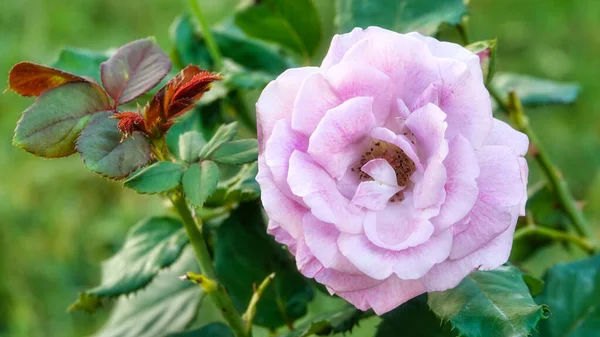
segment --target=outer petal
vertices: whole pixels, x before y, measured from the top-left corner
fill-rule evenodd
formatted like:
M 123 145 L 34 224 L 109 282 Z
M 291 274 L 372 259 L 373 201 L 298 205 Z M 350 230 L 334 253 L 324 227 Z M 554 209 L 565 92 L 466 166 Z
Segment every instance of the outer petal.
M 345 299 L 354 305 L 359 309 L 364 311 L 372 308 L 377 315 L 381 315 L 396 308 L 400 305 L 417 296 L 424 293 L 424 288 L 420 281 L 416 280 L 403 280 L 396 277 L 392 276 L 379 284 L 370 288 L 364 290 L 341 292 L 336 294 Z
M 447 260 L 433 267 L 421 280 L 427 292 L 436 291 L 443 291 L 455 287 L 470 273 L 476 270 L 492 270 L 497 268 L 503 264 L 508 260 L 511 250 L 513 237 L 518 217 L 518 207 L 513 207 L 512 212 L 512 216 L 509 227 L 501 234 L 476 251 L 458 260 Z
M 301 84 L 307 76 L 318 71 L 317 67 L 307 67 L 303 68 L 288 69 L 275 80 L 269 83 L 262 93 L 256 104 L 257 112 L 257 121 L 259 148 L 262 150 L 266 141 L 270 135 L 276 122 L 281 119 L 291 119 L 294 101 Z
M 325 78 L 320 72 L 315 72 L 306 77 L 302 84 L 294 101 L 292 119 L 292 128 L 297 131 L 307 136 L 311 135 L 328 110 L 337 106 L 343 102 Z
M 427 43 L 428 46 L 433 55 L 440 58 L 447 58 L 464 62 L 467 66 L 472 74 L 477 78 L 479 78 L 483 81 L 482 71 L 481 69 L 479 57 L 462 46 L 454 43 L 440 41 L 434 38 L 422 35 L 416 32 L 412 32 L 407 35 L 420 39 Z
M 339 179 L 344 175 L 350 165 L 359 158 L 362 148 L 361 142 L 369 133 L 375 122 L 374 117 L 371 110 L 372 106 L 373 98 L 369 97 L 355 97 L 343 103 L 337 107 L 328 111 L 327 115 L 323 118 L 310 138 L 308 153 L 323 167 L 327 170 L 332 177 Z
M 357 207 L 353 205 L 337 190 L 336 183 L 309 155 L 295 150 L 291 157 L 289 169 L 288 180 L 289 185 L 293 193 L 302 198 L 314 216 L 322 221 L 335 224 L 338 230 L 353 233 L 358 233 L 362 232 L 362 224 L 364 216 L 364 212 Z
M 341 233 L 337 241 L 340 250 L 348 259 L 353 264 L 361 271 L 368 276 L 375 279 L 384 280 L 394 274 L 403 279 L 418 279 L 427 273 L 434 265 L 443 261 L 448 257 L 452 243 L 452 236 L 450 231 L 446 231 L 430 238 L 425 244 L 415 247 L 395 252 L 380 248 L 371 243 L 364 235 Z
M 321 69 L 325 70 L 340 62 L 345 54 L 350 48 L 364 37 L 364 33 L 363 29 L 359 28 L 355 28 L 349 33 L 334 36 L 327 54 L 322 62 Z
M 478 160 L 470 143 L 461 135 L 459 135 L 449 142 L 449 154 L 445 159 L 443 163 L 446 169 L 448 178 L 445 185 L 446 197 L 444 202 L 441 206 L 439 215 L 430 221 L 436 226 L 436 232 L 442 231 L 450 227 L 468 214 L 475 204 L 479 192 L 476 181 L 480 173 Z
M 439 90 L 439 108 L 446 113 L 447 117 L 448 128 L 446 132 L 446 139 L 453 139 L 456 135 L 461 134 L 471 142 L 474 148 L 478 149 L 487 137 L 491 130 L 493 121 L 490 96 L 484 85 L 481 75 L 474 74 L 470 72 L 468 66 L 464 63 L 459 61 L 443 58 L 445 59 L 438 59 L 439 71 L 443 85 Z
M 295 201 L 287 197 L 277 186 L 274 182 L 271 174 L 264 161 L 262 155 L 259 159 L 259 171 L 256 180 L 260 186 L 262 203 L 265 210 L 271 220 L 277 223 L 294 238 L 299 238 L 302 234 L 302 220 L 305 214 L 308 210 Z
M 337 239 L 340 233 L 334 225 L 320 221 L 308 212 L 303 219 L 304 229 L 304 238 L 307 245 L 312 253 L 321 264 L 326 268 L 331 268 L 339 272 L 361 274 L 341 253 L 337 247 Z
M 291 155 L 295 150 L 306 151 L 308 147 L 308 139 L 304 136 L 297 133 L 292 130 L 289 120 L 280 120 L 276 122 L 271 135 L 267 141 L 264 151 L 264 156 L 265 162 L 271 171 L 275 184 L 286 194 L 291 197 L 287 181 L 289 162 Z
M 418 96 L 432 83 L 440 81 L 440 74 L 437 64 L 426 43 L 416 38 L 376 27 L 370 27 L 365 31 L 365 39 L 358 42 L 345 53 L 342 62 L 353 61 L 370 65 L 378 69 L 389 76 L 394 84 L 394 96 L 403 99 L 407 106 L 412 106 Z
M 497 119 L 493 119 L 493 127 L 489 135 L 485 141 L 485 145 L 502 145 L 510 148 L 519 156 L 524 156 L 528 150 L 529 144 L 529 140 L 526 135 L 514 129 L 506 123 Z

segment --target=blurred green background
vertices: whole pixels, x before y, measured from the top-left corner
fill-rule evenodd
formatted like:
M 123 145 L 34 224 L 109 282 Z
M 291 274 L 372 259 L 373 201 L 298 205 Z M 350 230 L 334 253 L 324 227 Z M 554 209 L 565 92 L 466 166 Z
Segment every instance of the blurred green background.
M 0 191 L 0 337 L 85 336 L 95 330 L 106 319 L 107 309 L 92 316 L 81 313 L 66 313 L 66 308 L 76 297 L 77 292 L 96 284 L 99 279 L 99 263 L 118 249 L 128 228 L 145 215 L 161 213 L 163 206 L 158 199 L 122 189 L 120 183 L 107 181 L 85 170 L 78 156 L 57 160 L 39 159 L 11 145 L 12 133 L 21 111 L 33 102 L 11 93 L 0 95 L 0 164 L 2 175 Z M 472 0 L 469 28 L 472 41 L 499 37 L 498 69 L 554 79 L 579 82 L 583 88 L 579 102 L 572 106 L 540 107 L 528 110 L 534 128 L 564 174 L 577 198 L 586 201 L 585 210 L 595 227 L 600 219 L 600 153 L 599 149 L 600 119 L 600 67 L 597 60 L 600 53 L 599 21 L 600 2 L 596 0 L 567 1 L 563 0 Z M 81 0 L 3 0 L 0 12 L 0 71 L 6 75 L 13 64 L 25 60 L 50 64 L 62 47 L 67 45 L 99 50 L 116 47 L 138 38 L 154 35 L 165 50 L 170 50 L 169 26 L 176 16 L 187 9 L 184 0 Z M 204 0 L 203 5 L 212 21 L 217 22 L 231 11 L 237 0 Z M 332 0 L 316 0 L 322 15 L 325 31 L 330 33 L 333 28 Z M 532 163 L 531 183 L 540 179 L 539 170 Z M 322 51 L 326 50 L 330 38 L 324 38 Z M 559 254 L 554 260 L 570 258 Z M 375 324 L 366 323 L 368 331 Z

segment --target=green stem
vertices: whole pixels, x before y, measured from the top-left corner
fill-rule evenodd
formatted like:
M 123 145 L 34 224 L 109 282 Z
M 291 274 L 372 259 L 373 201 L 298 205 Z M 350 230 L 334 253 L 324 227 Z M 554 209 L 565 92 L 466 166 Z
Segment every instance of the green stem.
M 575 199 L 569 190 L 566 181 L 562 175 L 552 162 L 548 154 L 540 142 L 536 134 L 530 126 L 528 119 L 524 112 L 522 104 L 515 92 L 510 92 L 508 100 L 504 101 L 495 89 L 490 86 L 488 88 L 491 95 L 497 102 L 501 109 L 506 111 L 518 130 L 526 134 L 536 150 L 532 155 L 541 167 L 547 177 L 549 182 L 556 193 L 558 199 L 567 215 L 570 219 L 578 234 L 589 240 L 593 239 L 592 233 L 586 219 L 577 204 Z
M 247 337 L 246 327 L 239 314 L 233 305 L 231 299 L 222 285 L 217 281 L 217 277 L 202 231 L 202 223 L 194 218 L 183 196 L 175 194 L 172 198 L 173 205 L 181 218 L 185 228 L 187 235 L 194 250 L 196 258 L 201 270 L 202 274 L 210 280 L 216 282 L 216 287 L 213 287 L 213 291 L 206 292 L 220 309 L 224 318 L 228 323 L 234 333 L 237 337 Z
M 574 244 L 578 246 L 588 253 L 592 254 L 598 249 L 591 242 L 584 238 L 580 237 L 561 231 L 545 227 L 542 227 L 534 225 L 529 225 L 517 230 L 514 235 L 514 240 L 516 241 L 528 236 L 537 236 L 544 237 L 558 241 L 569 242 Z
M 223 66 L 223 62 L 222 55 L 214 37 L 212 33 L 204 15 L 198 3 L 198 0 L 188 0 L 190 8 L 194 16 L 198 21 L 201 27 L 204 36 L 206 40 L 207 46 L 210 54 L 214 62 L 214 66 L 217 71 L 221 70 Z
M 246 322 L 247 330 L 247 334 L 250 335 L 253 321 L 256 313 L 256 307 L 264 291 L 268 286 L 275 276 L 275 273 L 272 273 L 266 277 L 256 290 L 253 295 L 250 301 L 246 311 L 241 318 Z

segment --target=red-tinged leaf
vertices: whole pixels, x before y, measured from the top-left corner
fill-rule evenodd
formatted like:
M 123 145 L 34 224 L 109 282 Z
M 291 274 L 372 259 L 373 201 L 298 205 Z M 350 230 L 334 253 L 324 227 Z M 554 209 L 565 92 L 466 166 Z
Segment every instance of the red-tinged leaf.
M 171 68 L 171 63 L 169 58 L 152 39 L 148 38 L 132 42 L 122 47 L 108 60 L 101 64 L 101 79 L 105 89 L 115 102 L 115 106 L 123 104 L 128 102 L 147 92 L 155 86 L 167 75 Z
M 39 96 L 45 91 L 69 82 L 84 82 L 88 80 L 76 75 L 34 63 L 28 62 L 22 62 L 15 65 L 11 70 L 9 74 L 9 89 L 23 96 Z
M 210 89 L 212 82 L 223 79 L 220 75 L 202 70 L 196 66 L 190 65 L 184 69 L 164 86 L 154 97 L 150 104 L 146 106 L 144 115 L 149 129 L 164 132 L 172 125 L 172 119 L 181 115 L 193 107 L 196 102 Z
M 14 144 L 33 154 L 49 158 L 63 157 L 75 153 L 75 141 L 91 117 L 103 111 L 110 110 L 110 104 L 105 92 L 96 83 L 84 82 L 75 82 L 62 85 L 46 91 L 37 98 L 35 103 L 24 112 L 18 123 L 13 140 Z
M 138 131 L 146 133 L 145 119 L 137 112 L 121 112 L 113 116 L 115 119 L 119 120 L 117 127 L 122 134 L 124 138 L 130 137 L 134 133 L 132 132 Z

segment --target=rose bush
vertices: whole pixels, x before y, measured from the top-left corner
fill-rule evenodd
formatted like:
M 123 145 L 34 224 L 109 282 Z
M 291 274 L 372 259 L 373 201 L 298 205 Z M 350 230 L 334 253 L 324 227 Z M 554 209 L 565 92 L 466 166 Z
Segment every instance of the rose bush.
M 372 308 L 379 315 L 424 292 L 445 290 L 454 287 L 472 271 L 494 269 L 507 261 L 518 216 L 524 214 L 528 168 L 524 156 L 528 147 L 528 137 L 492 116 L 490 96 L 485 87 L 478 56 L 457 44 L 442 42 L 414 33 L 404 35 L 375 27 L 335 36 L 321 66 L 287 70 L 265 88 L 257 104 L 259 151 L 259 172 L 257 179 L 261 187 L 264 207 L 270 219 L 268 231 L 295 256 L 298 269 L 362 310 Z

